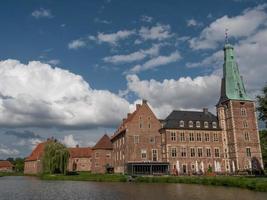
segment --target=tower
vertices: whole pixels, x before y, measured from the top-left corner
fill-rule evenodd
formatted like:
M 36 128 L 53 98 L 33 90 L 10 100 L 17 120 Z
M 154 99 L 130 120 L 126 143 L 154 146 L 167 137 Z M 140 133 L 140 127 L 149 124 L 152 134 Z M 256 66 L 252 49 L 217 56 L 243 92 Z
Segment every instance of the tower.
M 235 58 L 233 46 L 227 42 L 224 47 L 224 53 L 223 76 L 221 84 L 221 95 L 217 107 L 217 113 L 219 120 L 220 126 L 222 130 L 224 151 L 224 155 L 227 171 L 232 172 L 250 170 L 260 170 L 263 166 L 260 144 L 256 113 L 255 102 L 247 96 L 242 77 L 239 72 L 238 66 Z

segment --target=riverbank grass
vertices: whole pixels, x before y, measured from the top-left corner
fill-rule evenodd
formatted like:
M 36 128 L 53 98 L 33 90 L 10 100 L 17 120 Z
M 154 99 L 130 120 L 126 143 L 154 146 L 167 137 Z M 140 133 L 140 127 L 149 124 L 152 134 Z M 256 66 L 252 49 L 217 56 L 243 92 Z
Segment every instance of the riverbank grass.
M 24 173 L 22 172 L 0 172 L 0 177 L 7 176 L 24 176 Z
M 202 176 L 204 177 L 189 177 L 185 176 L 179 177 L 168 176 L 164 177 L 138 177 L 136 178 L 136 182 L 149 183 L 177 183 L 192 184 L 213 185 L 217 186 L 236 187 L 243 188 L 257 191 L 266 192 L 267 192 L 267 178 L 247 177 L 240 177 L 224 176 L 208 177 Z
M 127 176 L 119 174 L 94 174 L 87 172 L 80 172 L 76 175 L 72 175 L 54 174 L 44 174 L 40 175 L 40 179 L 45 180 L 63 180 L 80 181 L 88 181 L 107 182 L 126 182 L 127 180 Z

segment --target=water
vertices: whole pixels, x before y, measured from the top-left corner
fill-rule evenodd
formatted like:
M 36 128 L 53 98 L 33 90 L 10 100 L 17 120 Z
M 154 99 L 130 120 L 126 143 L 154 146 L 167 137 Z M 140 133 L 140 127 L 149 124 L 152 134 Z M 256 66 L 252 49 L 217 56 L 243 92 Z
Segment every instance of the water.
M 134 199 L 143 200 L 159 200 L 176 199 L 191 200 L 191 199 L 198 200 L 240 200 L 267 200 L 267 193 L 256 192 L 243 189 L 235 188 L 218 187 L 198 185 L 174 184 L 150 184 L 128 183 L 108 183 L 65 181 L 43 181 L 39 180 L 35 177 L 0 177 L 0 200 L 136 200 Z

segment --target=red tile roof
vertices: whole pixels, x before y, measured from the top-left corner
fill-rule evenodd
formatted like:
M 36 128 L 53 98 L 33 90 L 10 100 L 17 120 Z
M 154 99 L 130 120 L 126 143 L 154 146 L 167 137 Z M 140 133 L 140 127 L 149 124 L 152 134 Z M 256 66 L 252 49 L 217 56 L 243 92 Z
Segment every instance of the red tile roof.
M 15 166 L 9 161 L 0 161 L 0 168 L 11 168 Z
M 113 148 L 110 138 L 105 134 L 97 143 L 93 148 L 94 149 L 103 149 L 112 150 Z
M 92 148 L 88 147 L 78 147 L 74 148 L 68 148 L 70 154 L 70 158 L 90 158 L 92 155 Z
M 43 143 L 39 143 L 32 152 L 30 156 L 27 157 L 25 161 L 35 161 L 40 159 L 44 151 L 45 146 L 47 142 L 41 142 Z

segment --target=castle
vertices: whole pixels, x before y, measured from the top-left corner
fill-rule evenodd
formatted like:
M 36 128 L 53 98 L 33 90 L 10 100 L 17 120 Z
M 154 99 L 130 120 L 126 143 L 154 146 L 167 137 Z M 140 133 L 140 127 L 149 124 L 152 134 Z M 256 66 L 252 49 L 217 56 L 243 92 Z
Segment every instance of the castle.
M 121 124 L 111 137 L 105 135 L 98 141 L 96 145 L 88 150 L 84 157 L 79 154 L 80 150 L 76 150 L 77 154 L 71 154 L 68 170 L 73 171 L 90 171 L 94 173 L 104 173 L 108 171 L 138 175 L 148 175 L 171 174 L 179 175 L 192 174 L 203 174 L 209 171 L 216 173 L 234 173 L 242 171 L 250 171 L 263 169 L 263 165 L 256 114 L 255 102 L 249 98 L 246 92 L 242 78 L 239 73 L 238 65 L 235 58 L 233 46 L 226 42 L 224 49 L 224 53 L 223 76 L 221 84 L 221 93 L 220 98 L 216 106 L 217 111 L 217 115 L 212 114 L 205 108 L 201 111 L 172 111 L 166 119 L 162 120 L 158 119 L 148 105 L 147 101 L 143 100 L 142 105 L 137 104 L 136 109 L 133 113 L 129 113 L 126 118 L 122 120 Z M 38 145 L 30 157 L 25 160 L 25 173 L 37 173 L 41 170 L 40 161 L 42 150 Z M 77 163 L 80 167 L 81 158 L 83 158 L 83 168 L 77 168 Z M 34 158 L 36 159 L 31 159 L 32 155 L 41 155 Z M 36 166 L 36 170 L 34 171 L 32 166 Z

